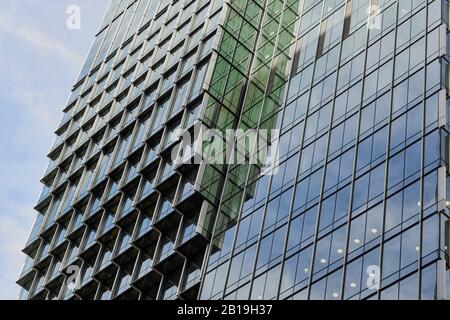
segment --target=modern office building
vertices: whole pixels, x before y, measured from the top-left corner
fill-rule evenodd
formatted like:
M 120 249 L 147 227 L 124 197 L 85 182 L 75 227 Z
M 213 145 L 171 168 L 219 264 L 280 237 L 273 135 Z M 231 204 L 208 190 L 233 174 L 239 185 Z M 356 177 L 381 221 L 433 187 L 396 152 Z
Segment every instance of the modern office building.
M 70 96 L 49 154 L 50 161 L 42 179 L 44 187 L 36 206 L 37 218 L 24 250 L 28 257 L 17 282 L 23 287 L 20 299 L 445 299 L 450 297 L 450 279 L 448 253 L 449 227 L 449 174 L 448 55 L 449 3 L 442 0 L 113 0 Z M 267 163 L 233 162 L 227 152 L 213 153 L 216 160 L 226 155 L 227 161 L 210 161 L 197 155 L 214 142 L 198 143 L 179 138 L 180 129 L 193 134 L 199 124 L 208 129 L 276 132 L 265 139 L 272 155 Z M 222 137 L 225 145 L 236 151 L 236 140 Z

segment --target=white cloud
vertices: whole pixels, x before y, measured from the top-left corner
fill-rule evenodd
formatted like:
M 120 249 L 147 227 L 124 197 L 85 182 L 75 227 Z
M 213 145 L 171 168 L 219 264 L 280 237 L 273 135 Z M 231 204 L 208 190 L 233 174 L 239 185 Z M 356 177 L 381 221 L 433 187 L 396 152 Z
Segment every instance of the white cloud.
M 2 32 L 6 32 L 16 37 L 21 40 L 26 42 L 41 54 L 44 55 L 52 55 L 60 57 L 70 63 L 80 64 L 83 62 L 83 58 L 79 55 L 68 48 L 63 44 L 54 40 L 44 33 L 39 32 L 34 26 L 25 26 L 12 22 L 7 18 L 3 16 L 0 16 L 0 29 Z

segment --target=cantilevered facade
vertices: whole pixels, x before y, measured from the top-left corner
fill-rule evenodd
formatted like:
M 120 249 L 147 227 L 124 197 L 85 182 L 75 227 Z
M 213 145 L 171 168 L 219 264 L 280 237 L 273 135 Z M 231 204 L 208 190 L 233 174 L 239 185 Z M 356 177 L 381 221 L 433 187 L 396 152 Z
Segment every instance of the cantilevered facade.
M 24 250 L 28 257 L 18 281 L 23 288 L 21 299 L 444 299 L 449 297 L 448 248 L 448 103 L 448 2 L 444 0 L 169 0 L 113 0 L 73 89 L 56 132 L 57 137 L 49 153 L 50 162 L 41 181 L 45 185 L 36 206 L 37 219 Z M 267 137 L 268 149 L 278 155 L 266 163 L 200 160 L 179 136 L 180 129 L 193 134 L 199 125 L 209 129 L 278 132 Z M 235 144 L 224 138 L 223 145 Z M 216 160 L 225 154 L 215 154 Z

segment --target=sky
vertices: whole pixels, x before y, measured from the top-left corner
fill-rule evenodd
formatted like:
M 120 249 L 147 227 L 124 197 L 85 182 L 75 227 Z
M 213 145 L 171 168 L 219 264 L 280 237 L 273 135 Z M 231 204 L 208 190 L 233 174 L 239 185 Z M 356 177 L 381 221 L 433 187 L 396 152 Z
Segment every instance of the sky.
M 40 181 L 47 162 L 46 156 L 54 139 L 54 133 L 71 89 L 74 84 L 100 24 L 109 4 L 108 0 L 0 0 L 0 188 L 0 299 L 17 299 L 20 289 L 15 283 L 22 268 L 25 257 L 21 250 L 24 246 L 37 213 L 33 209 L 41 189 Z M 76 5 L 80 10 L 80 29 L 68 29 L 67 22 L 71 17 L 67 10 L 72 5 Z

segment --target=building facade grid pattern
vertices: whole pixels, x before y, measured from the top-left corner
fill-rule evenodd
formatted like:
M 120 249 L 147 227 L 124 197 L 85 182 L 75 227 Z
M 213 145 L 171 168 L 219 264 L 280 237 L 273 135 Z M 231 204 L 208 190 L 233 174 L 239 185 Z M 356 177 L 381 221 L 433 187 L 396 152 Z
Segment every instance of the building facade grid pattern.
M 22 288 L 21 299 L 441 299 L 449 297 L 448 251 L 448 118 L 448 2 L 444 0 L 235 0 L 121 1 L 113 0 L 66 106 L 49 154 L 50 161 L 42 180 L 44 187 L 35 209 L 39 212 L 24 251 L 28 256 L 18 281 Z M 280 128 L 279 163 L 272 175 L 255 166 L 201 164 L 175 166 L 169 156 L 179 145 L 173 134 L 177 128 L 192 130 L 198 120 L 211 128 Z M 370 288 L 369 268 L 376 266 L 381 273 L 380 289 Z M 66 285 L 74 266 L 80 270 L 75 291 Z

